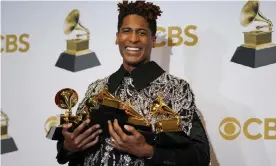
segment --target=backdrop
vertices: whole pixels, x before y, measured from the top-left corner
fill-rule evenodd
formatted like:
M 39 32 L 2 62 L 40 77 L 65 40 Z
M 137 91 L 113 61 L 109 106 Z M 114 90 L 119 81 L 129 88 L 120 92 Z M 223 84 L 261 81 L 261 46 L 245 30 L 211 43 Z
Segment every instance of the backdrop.
M 65 112 L 55 105 L 54 96 L 62 88 L 73 88 L 78 92 L 79 100 L 83 98 L 89 84 L 97 79 L 102 78 L 116 71 L 123 62 L 115 42 L 115 36 L 117 28 L 117 1 L 61 2 L 1 2 L 1 72 L 2 76 L 1 87 L 1 109 L 8 117 L 8 136 L 14 140 L 15 146 L 12 151 L 1 155 L 3 166 L 16 166 L 20 165 L 31 166 L 58 166 L 56 159 L 56 142 L 45 138 L 44 124 L 49 116 L 60 114 Z M 240 25 L 240 13 L 247 1 L 185 1 L 165 2 L 154 2 L 160 6 L 163 12 L 158 21 L 159 30 L 157 47 L 153 51 L 151 59 L 156 61 L 168 72 L 190 82 L 195 94 L 197 104 L 203 116 L 212 147 L 212 166 L 276 166 L 276 141 L 276 63 L 255 68 L 232 62 L 231 61 L 237 48 L 244 43 L 244 33 L 252 30 L 257 23 L 244 27 Z M 66 40 L 74 34 L 65 35 L 63 27 L 66 17 L 73 9 L 78 9 L 80 13 L 79 17 L 80 23 L 90 31 L 89 49 L 94 53 L 94 61 L 88 64 L 94 64 L 84 70 L 72 71 L 54 66 L 61 55 L 66 49 Z M 261 1 L 259 11 L 268 19 L 276 25 L 276 2 L 270 1 Z M 272 32 L 272 41 L 276 44 L 276 32 Z M 272 51 L 275 57 L 276 52 Z

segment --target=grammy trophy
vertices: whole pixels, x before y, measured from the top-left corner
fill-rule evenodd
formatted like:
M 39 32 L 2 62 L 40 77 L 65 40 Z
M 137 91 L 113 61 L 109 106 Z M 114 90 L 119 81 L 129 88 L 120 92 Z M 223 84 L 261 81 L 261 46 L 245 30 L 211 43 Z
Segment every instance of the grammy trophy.
M 45 130 L 47 134 L 46 137 L 52 140 L 63 140 L 62 129 L 63 124 L 73 123 L 69 131 L 73 131 L 80 124 L 87 119 L 91 120 L 90 124 L 87 127 L 91 126 L 99 123 L 103 131 L 100 137 L 101 142 L 108 137 L 110 137 L 108 129 L 107 121 L 117 119 L 119 124 L 126 133 L 129 134 L 122 126 L 126 124 L 131 125 L 144 135 L 147 141 L 151 144 L 164 147 L 169 146 L 173 143 L 177 143 L 180 147 L 186 143 L 185 139 L 186 135 L 182 131 L 180 126 L 181 122 L 181 117 L 165 104 L 161 95 L 159 96 L 150 104 L 149 111 L 150 116 L 156 120 L 153 124 L 146 118 L 136 111 L 130 102 L 123 102 L 117 97 L 110 94 L 106 88 L 94 95 L 88 97 L 81 108 L 77 110 L 76 115 L 73 115 L 72 109 L 76 104 L 78 100 L 78 95 L 73 89 L 65 88 L 58 92 L 55 97 L 55 102 L 58 107 L 65 110 L 65 113 L 57 116 L 50 116 L 45 123 Z
M 18 149 L 15 143 L 13 138 L 8 135 L 8 127 L 9 119 L 7 115 L 1 110 L 1 154 L 10 153 L 10 152 L 17 151 Z
M 59 91 L 55 96 L 55 104 L 60 108 L 65 110 L 65 113 L 56 116 L 52 116 L 47 119 L 44 126 L 45 130 L 47 134 L 46 137 L 53 140 L 58 140 L 63 139 L 62 130 L 62 125 L 65 124 L 72 123 L 72 125 L 69 129 L 69 131 L 73 131 L 79 125 L 84 121 L 89 118 L 90 114 L 88 112 L 82 111 L 78 111 L 74 116 L 72 109 L 77 103 L 78 101 L 78 95 L 76 91 L 72 89 L 68 88 L 64 88 Z
M 56 66 L 70 71 L 75 72 L 79 71 L 98 66 L 100 65 L 100 63 L 95 53 L 89 50 L 89 46 L 90 34 L 89 30 L 82 25 L 79 20 L 80 14 L 78 10 L 74 8 L 69 14 L 66 18 L 64 25 L 64 32 L 67 36 L 68 35 L 74 31 L 76 34 L 76 38 L 67 40 L 67 50 L 60 54 L 59 58 L 56 63 Z M 84 34 L 78 33 L 76 32 L 80 32 L 80 31 L 84 32 Z M 83 38 L 81 37 L 86 36 Z
M 242 26 L 247 26 L 251 24 L 256 21 L 261 22 L 267 25 L 256 26 L 254 30 L 248 32 L 244 32 L 244 44 L 243 44 L 237 48 L 231 60 L 231 62 L 254 68 L 256 68 L 276 63 L 276 44 L 272 43 L 272 39 L 273 25 L 271 21 L 263 16 L 263 15 L 260 11 L 260 2 L 256 0 L 249 0 L 244 6 L 241 12 L 240 17 L 240 22 Z

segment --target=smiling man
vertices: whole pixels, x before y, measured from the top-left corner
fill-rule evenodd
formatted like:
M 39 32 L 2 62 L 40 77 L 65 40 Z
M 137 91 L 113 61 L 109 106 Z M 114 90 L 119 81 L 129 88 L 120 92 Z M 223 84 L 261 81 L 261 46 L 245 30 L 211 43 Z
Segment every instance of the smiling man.
M 188 83 L 184 80 L 167 73 L 157 64 L 153 61 L 149 61 L 152 49 L 155 43 L 155 36 L 157 27 L 156 22 L 157 18 L 162 13 L 159 7 L 150 3 L 142 1 L 130 2 L 125 1 L 118 4 L 119 9 L 118 24 L 118 31 L 116 35 L 116 43 L 119 47 L 123 62 L 119 69 L 111 75 L 90 84 L 83 100 L 78 107 L 78 111 L 83 110 L 85 103 L 90 96 L 98 93 L 102 90 L 107 87 L 109 92 L 115 96 L 119 97 L 121 101 L 130 102 L 138 113 L 153 125 L 157 121 L 165 117 L 159 117 L 153 116 L 150 111 L 150 106 L 158 96 L 162 95 L 164 102 L 175 114 L 179 114 L 181 118 L 181 122 L 179 127 L 181 135 L 175 136 L 174 134 L 168 135 L 167 140 L 158 146 L 149 142 L 145 135 L 140 132 L 135 127 L 130 125 L 120 126 L 117 120 L 108 121 L 108 131 L 110 136 L 103 141 L 99 141 L 99 137 L 102 133 L 102 126 L 95 125 L 86 130 L 83 130 L 89 121 L 83 123 L 75 130 L 71 133 L 67 131 L 70 125 L 64 125 L 63 132 L 64 140 L 58 142 L 58 152 L 57 159 L 60 164 L 64 164 L 68 162 L 72 166 L 134 166 L 159 165 L 208 166 L 210 162 L 210 154 L 208 138 L 200 119 L 198 110 L 195 104 L 194 96 Z M 157 130 L 154 126 L 152 130 Z M 179 142 L 184 146 L 179 146 Z

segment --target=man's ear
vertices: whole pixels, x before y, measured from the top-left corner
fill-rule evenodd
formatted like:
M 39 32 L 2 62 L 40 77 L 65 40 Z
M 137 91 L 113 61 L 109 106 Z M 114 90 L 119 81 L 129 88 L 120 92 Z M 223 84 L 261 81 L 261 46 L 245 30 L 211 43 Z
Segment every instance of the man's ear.
M 152 36 L 152 47 L 155 48 L 156 40 L 156 36 Z
M 115 44 L 117 45 L 118 43 L 118 39 L 119 35 L 117 31 L 116 36 Z

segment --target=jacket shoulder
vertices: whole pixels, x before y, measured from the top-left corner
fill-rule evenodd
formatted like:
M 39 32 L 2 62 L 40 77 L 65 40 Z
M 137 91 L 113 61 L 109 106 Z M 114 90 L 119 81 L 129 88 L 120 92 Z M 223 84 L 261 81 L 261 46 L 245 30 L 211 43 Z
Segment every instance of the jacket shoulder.
M 99 79 L 97 79 L 97 80 L 89 84 L 84 96 L 84 97 L 80 104 L 79 102 L 78 111 L 82 109 L 84 105 L 88 98 L 99 93 L 100 91 L 104 89 L 104 88 L 107 84 L 109 76 Z
M 189 82 L 188 81 L 184 79 L 171 74 L 165 73 L 158 79 L 160 80 L 167 83 L 168 84 L 173 85 L 177 87 L 182 86 L 189 86 Z
M 88 96 L 93 95 L 98 93 L 103 89 L 105 89 L 103 88 L 107 85 L 109 76 L 99 79 L 97 79 L 97 80 L 89 84 L 88 87 L 87 91 L 85 96 L 90 95 Z

